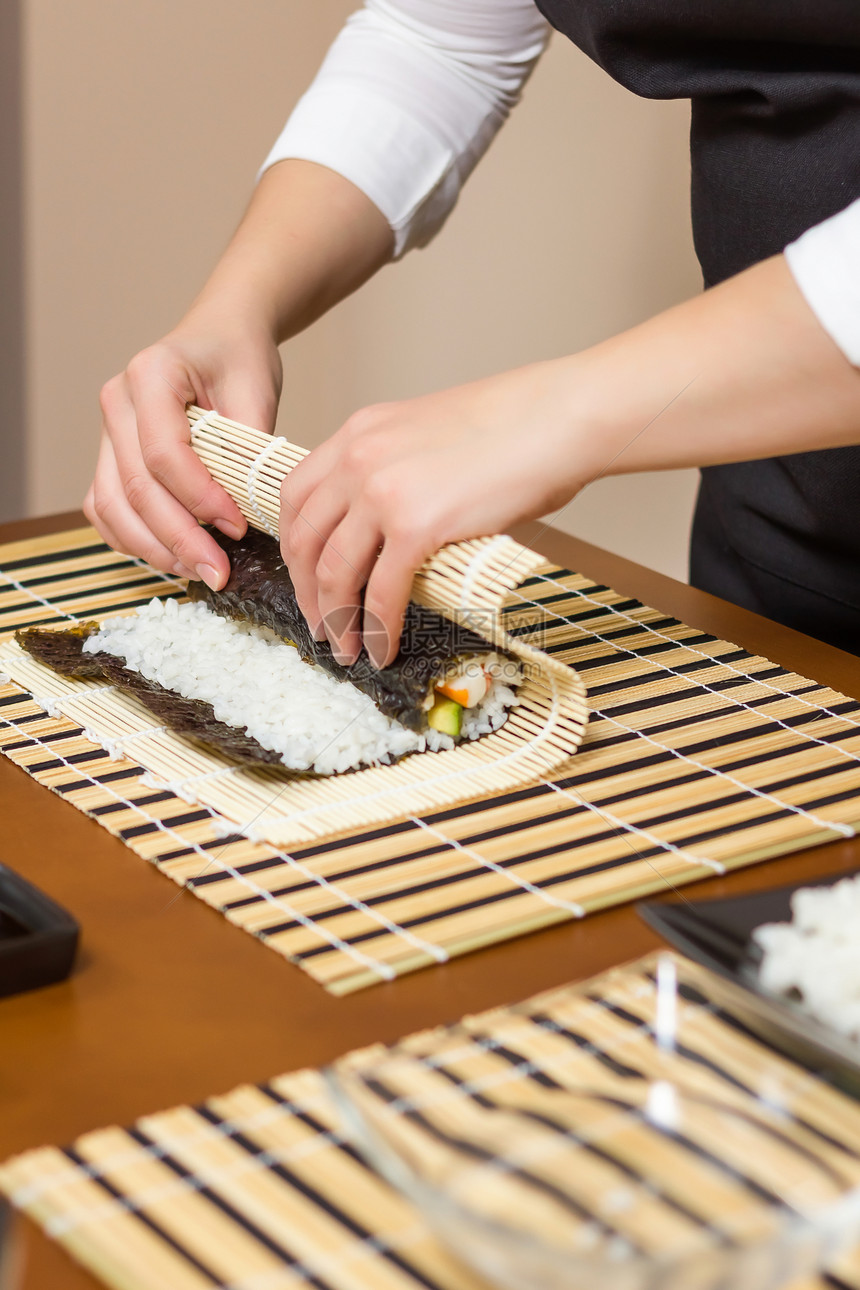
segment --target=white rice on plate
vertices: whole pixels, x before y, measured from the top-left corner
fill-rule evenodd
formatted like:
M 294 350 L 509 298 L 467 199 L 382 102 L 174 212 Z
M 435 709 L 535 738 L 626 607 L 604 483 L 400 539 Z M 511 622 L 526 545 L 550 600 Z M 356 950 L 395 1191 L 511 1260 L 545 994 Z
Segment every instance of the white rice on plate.
M 774 993 L 797 996 L 804 1009 L 823 1023 L 855 1040 L 860 1040 L 860 879 L 860 875 L 826 886 L 803 888 L 794 893 L 791 900 L 792 922 L 761 925 L 753 931 L 753 938 L 764 953 L 757 978 L 763 988 Z
M 437 751 L 454 746 L 454 739 L 433 729 L 418 734 L 380 712 L 371 699 L 348 681 L 338 681 L 320 667 L 305 662 L 294 647 L 265 628 L 221 617 L 203 604 L 154 599 L 134 615 L 106 619 L 84 645 L 85 653 L 106 652 L 124 659 L 127 668 L 185 697 L 210 703 L 218 720 L 246 732 L 264 747 L 278 753 L 287 769 L 329 774 L 390 762 L 410 752 Z M 500 655 L 488 656 L 501 673 L 479 705 L 464 712 L 461 736 L 470 740 L 500 728 L 517 700 L 515 690 L 505 683 L 504 664 L 510 673 L 511 662 Z

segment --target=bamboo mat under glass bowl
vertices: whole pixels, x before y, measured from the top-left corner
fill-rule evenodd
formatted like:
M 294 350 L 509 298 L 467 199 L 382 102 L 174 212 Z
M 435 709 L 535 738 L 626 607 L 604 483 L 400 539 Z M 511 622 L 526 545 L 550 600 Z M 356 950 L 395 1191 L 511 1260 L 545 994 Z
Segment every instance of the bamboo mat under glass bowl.
M 0 750 L 231 920 L 295 962 L 335 994 L 348 992 L 493 942 L 739 866 L 855 833 L 860 817 L 860 703 L 639 604 L 576 573 L 559 570 L 530 580 L 510 626 L 583 675 L 592 713 L 581 750 L 552 776 L 516 790 L 285 851 L 232 834 L 221 817 L 144 781 L 130 740 L 112 758 L 63 715 L 50 717 L 16 684 L 0 686 Z M 109 616 L 158 596 L 182 596 L 183 586 L 104 546 L 90 528 L 0 547 L 0 640 L 21 626 Z
M 678 1249 L 678 1242 L 710 1236 L 720 1250 L 749 1238 L 754 1217 L 788 1178 L 820 1178 L 823 1192 L 854 1186 L 860 1175 L 860 1106 L 761 1044 L 733 1016 L 709 974 L 665 954 L 502 1009 L 343 1058 L 340 1069 L 374 1068 L 374 1095 L 394 1099 L 399 1130 L 425 1143 L 428 1166 L 447 1153 L 471 1176 L 487 1167 L 484 1190 L 467 1194 L 483 1201 L 501 1179 L 520 1199 L 517 1221 L 570 1244 L 572 1229 L 585 1224 L 612 1243 L 617 1268 L 630 1248 L 655 1254 Z M 85 1134 L 68 1148 L 37 1148 L 0 1166 L 0 1188 L 69 1252 L 115 1290 L 280 1290 L 305 1286 L 323 1290 L 478 1290 L 484 1285 L 438 1244 L 421 1213 L 388 1186 L 370 1165 L 321 1072 L 307 1070 L 143 1118 L 129 1128 L 108 1128 Z M 683 1131 L 655 1129 L 653 1116 L 624 1115 L 640 1091 L 669 1087 L 685 1102 Z M 517 1165 L 518 1138 L 500 1143 L 506 1166 L 492 1178 L 497 1160 L 492 1125 L 513 1115 L 547 1135 L 547 1149 Z M 860 1258 L 849 1254 L 828 1277 L 804 1282 L 804 1290 L 860 1288 Z M 666 1046 L 655 977 L 680 974 L 680 993 L 671 995 L 675 1048 Z M 607 1099 L 612 1123 L 568 1123 L 586 1089 Z M 714 1134 L 713 1108 L 723 1108 L 736 1130 L 722 1137 Z M 565 1110 L 561 1120 L 540 1117 L 552 1095 Z

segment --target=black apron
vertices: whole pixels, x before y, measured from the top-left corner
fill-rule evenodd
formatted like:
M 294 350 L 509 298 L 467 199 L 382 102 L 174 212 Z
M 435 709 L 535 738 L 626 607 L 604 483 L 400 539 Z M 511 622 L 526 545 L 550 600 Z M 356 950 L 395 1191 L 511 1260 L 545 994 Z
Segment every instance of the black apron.
M 779 251 L 807 229 L 860 197 L 860 0 L 536 0 L 547 19 L 624 86 L 648 98 L 691 98 L 692 217 L 695 244 L 707 287 Z M 852 446 L 703 469 L 693 527 L 690 570 L 692 584 L 860 655 L 860 448 Z

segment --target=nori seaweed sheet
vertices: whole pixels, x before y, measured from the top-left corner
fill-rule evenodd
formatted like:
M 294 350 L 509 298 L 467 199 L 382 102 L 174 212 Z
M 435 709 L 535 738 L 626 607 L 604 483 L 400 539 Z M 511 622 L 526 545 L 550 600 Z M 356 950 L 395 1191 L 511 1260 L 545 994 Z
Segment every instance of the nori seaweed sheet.
M 264 747 L 246 732 L 218 720 L 211 705 L 201 700 L 190 699 L 126 668 L 122 659 L 104 651 L 93 654 L 83 653 L 84 640 L 99 630 L 99 623 L 87 622 L 66 630 L 22 629 L 15 634 L 17 642 L 37 660 L 62 675 L 75 678 L 102 679 L 133 694 L 154 714 L 160 723 L 202 745 L 213 748 L 245 765 L 266 764 L 283 766 L 279 753 Z
M 425 727 L 424 699 L 453 661 L 500 650 L 475 632 L 411 601 L 407 608 L 399 652 L 392 665 L 377 671 L 363 648 L 355 663 L 345 667 L 335 660 L 329 641 L 316 642 L 298 605 L 293 585 L 276 540 L 249 527 L 245 537 L 235 541 L 213 529 L 207 530 L 229 556 L 232 571 L 224 589 L 215 592 L 201 582 L 188 583 L 189 599 L 205 601 L 218 614 L 268 627 L 283 639 L 292 642 L 306 661 L 319 665 L 337 680 L 348 680 L 371 698 L 383 713 L 417 732 Z
M 202 583 L 189 583 L 189 599 L 204 602 L 220 615 L 265 626 L 294 644 L 305 661 L 319 665 L 337 680 L 349 680 L 372 699 L 385 715 L 399 720 L 406 727 L 420 732 L 425 723 L 424 701 L 433 684 L 455 660 L 495 652 L 499 648 L 472 631 L 412 602 L 408 606 L 399 653 L 393 664 L 378 672 L 364 649 L 355 664 L 345 667 L 335 660 L 329 643 L 315 641 L 298 606 L 293 585 L 275 540 L 250 528 L 239 542 L 209 530 L 231 559 L 231 575 L 223 591 L 215 592 Z M 245 765 L 272 765 L 285 770 L 279 752 L 265 748 L 246 732 L 216 719 L 211 704 L 184 696 L 127 668 L 123 659 L 104 651 L 84 654 L 84 641 L 101 629 L 98 622 L 85 622 L 64 630 L 26 628 L 16 632 L 16 640 L 32 656 L 61 675 L 84 679 L 101 679 L 136 696 L 162 724 L 205 747 L 213 748 Z M 315 771 L 288 771 L 292 775 L 316 777 Z

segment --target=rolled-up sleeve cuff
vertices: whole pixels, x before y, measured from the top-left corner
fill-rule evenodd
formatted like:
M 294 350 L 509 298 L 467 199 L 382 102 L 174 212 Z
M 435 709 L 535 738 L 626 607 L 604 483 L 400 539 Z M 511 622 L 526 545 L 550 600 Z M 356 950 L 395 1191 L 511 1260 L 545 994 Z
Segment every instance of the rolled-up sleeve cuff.
M 291 158 L 311 161 L 336 171 L 358 187 L 377 206 L 393 230 L 397 257 L 409 246 L 428 242 L 450 207 L 459 185 L 454 152 L 432 131 L 392 104 L 390 98 L 369 92 L 364 85 L 351 87 L 314 85 L 299 102 L 264 163 L 260 173 L 278 161 Z M 416 214 L 422 206 L 420 226 L 416 228 Z
M 785 249 L 785 255 L 790 269 L 802 293 L 821 324 L 853 365 L 860 366 L 860 199 L 842 211 L 810 229 Z

